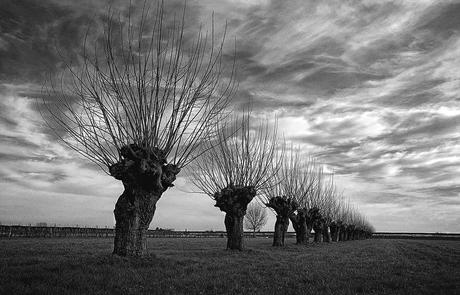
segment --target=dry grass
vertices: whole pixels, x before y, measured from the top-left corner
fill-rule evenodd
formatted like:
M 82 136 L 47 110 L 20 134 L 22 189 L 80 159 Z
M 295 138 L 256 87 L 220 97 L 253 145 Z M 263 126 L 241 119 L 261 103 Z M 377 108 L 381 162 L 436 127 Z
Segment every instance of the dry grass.
M 294 240 L 288 240 L 285 248 L 272 248 L 270 239 L 247 239 L 248 250 L 243 252 L 224 251 L 225 239 L 150 239 L 149 249 L 152 254 L 141 259 L 128 259 L 111 256 L 112 239 L 76 239 L 24 239 L 0 240 L 0 294 L 137 294 L 141 293 L 156 294 L 460 294 L 460 241 L 406 240 L 373 240 L 303 246 L 293 246 Z

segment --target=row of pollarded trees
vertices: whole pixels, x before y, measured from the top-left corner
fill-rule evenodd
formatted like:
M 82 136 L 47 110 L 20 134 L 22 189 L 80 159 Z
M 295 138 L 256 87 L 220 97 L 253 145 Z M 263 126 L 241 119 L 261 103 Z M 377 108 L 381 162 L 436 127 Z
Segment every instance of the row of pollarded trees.
M 334 183 L 332 174 L 327 175 L 322 166 L 318 164 L 311 158 L 304 160 L 298 150 L 290 149 L 283 158 L 283 164 L 260 197 L 265 204 L 276 214 L 275 231 L 274 235 L 273 246 L 284 246 L 284 238 L 290 221 L 295 231 L 297 244 L 307 244 L 310 233 L 314 231 L 314 241 L 319 242 L 344 241 L 342 240 L 369 238 L 374 229 L 362 214 L 361 214 L 346 201 L 338 190 Z
M 265 204 L 276 213 L 275 233 L 272 246 L 284 246 L 284 237 L 290 221 L 296 233 L 297 244 L 306 244 L 312 229 L 315 233 L 314 242 L 327 242 L 352 239 L 358 239 L 369 237 L 374 230 L 365 217 L 349 204 L 338 190 L 333 179 L 333 174 L 326 174 L 323 167 L 315 162 L 313 158 L 304 159 L 301 155 L 299 150 L 291 148 L 284 156 L 282 165 L 260 197 Z
M 227 56 L 223 54 L 225 31 L 221 40 L 216 40 L 213 25 L 210 31 L 190 32 L 185 24 L 185 6 L 180 16 L 167 17 L 166 3 L 161 0 L 152 5 L 150 1 L 144 1 L 138 13 L 136 7 L 130 7 L 128 13 L 109 10 L 107 17 L 101 17 L 105 23 L 102 35 L 98 35 L 99 29 L 88 28 L 81 53 L 75 64 L 62 60 L 65 70 L 63 76 L 51 80 L 44 99 L 45 110 L 42 115 L 48 125 L 66 145 L 100 167 L 109 175 L 122 182 L 124 190 L 114 206 L 115 228 L 114 254 L 124 256 L 141 255 L 146 253 L 146 232 L 155 214 L 157 202 L 173 184 L 180 172 L 193 161 L 198 160 L 192 170 L 195 184 L 214 199 L 217 207 L 226 213 L 225 224 L 228 235 L 228 249 L 243 249 L 243 219 L 247 206 L 255 196 L 270 188 L 285 163 L 283 149 L 279 144 L 276 127 L 265 123 L 255 126 L 249 124 L 249 116 L 225 124 L 231 96 L 236 87 L 235 62 L 227 67 Z
M 190 173 L 192 181 L 199 189 L 215 200 L 215 206 L 225 213 L 225 224 L 227 235 L 227 248 L 243 250 L 244 218 L 249 203 L 264 190 L 278 171 L 282 162 L 282 156 L 279 152 L 277 129 L 277 125 L 271 125 L 267 122 L 258 122 L 257 126 L 251 126 L 250 113 L 246 112 L 242 117 L 216 125 L 216 137 L 214 141 L 204 142 L 201 147 L 202 153 L 191 166 Z
M 268 207 L 275 212 L 276 217 L 273 246 L 283 246 L 290 220 L 295 230 L 298 244 L 305 244 L 312 228 L 315 232 L 315 241 L 338 241 L 340 232 L 342 232 L 342 240 L 368 237 L 372 232 L 372 228 L 360 214 L 343 201 L 334 184 L 332 176 L 326 176 L 322 167 L 311 158 L 305 160 L 297 149 L 288 149 L 277 135 L 277 125 L 259 121 L 251 122 L 251 116 L 248 111 L 243 117 L 216 126 L 216 140 L 202 143 L 202 154 L 191 166 L 190 173 L 194 184 L 202 191 L 215 200 L 215 206 L 225 213 L 225 225 L 227 233 L 227 248 L 242 250 L 244 246 L 243 239 L 243 223 L 248 205 L 256 196 Z

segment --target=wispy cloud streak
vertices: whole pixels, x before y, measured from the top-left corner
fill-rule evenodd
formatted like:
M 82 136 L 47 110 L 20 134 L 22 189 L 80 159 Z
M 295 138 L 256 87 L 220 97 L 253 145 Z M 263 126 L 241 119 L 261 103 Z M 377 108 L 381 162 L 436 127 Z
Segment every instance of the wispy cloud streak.
M 240 88 L 234 99 L 235 106 L 251 102 L 255 111 L 261 114 L 278 114 L 281 128 L 288 140 L 303 146 L 305 151 L 315 155 L 337 174 L 341 187 L 369 216 L 379 230 L 438 231 L 459 231 L 460 193 L 458 186 L 460 179 L 460 70 L 460 4 L 455 1 L 302 1 L 235 0 L 219 1 L 187 1 L 189 29 L 193 31 L 203 22 L 209 26 L 210 16 L 213 11 L 217 31 L 221 31 L 227 19 L 227 35 L 230 40 L 236 36 L 236 53 L 231 41 L 226 49 L 228 59 L 236 55 Z M 79 160 L 58 144 L 43 126 L 33 99 L 38 96 L 44 73 L 58 73 L 62 66 L 52 47 L 56 42 L 77 56 L 83 29 L 88 22 L 103 23 L 106 6 L 89 0 L 85 5 L 77 5 L 72 1 L 48 1 L 22 6 L 11 1 L 3 3 L 0 39 L 1 98 L 0 107 L 1 166 L 0 173 L 0 187 L 10 194 L 2 198 L 2 204 L 8 200 L 13 212 L 27 201 L 11 201 L 10 196 L 22 190 L 41 191 L 39 199 L 60 194 L 115 198 L 120 190 L 118 184 Z M 196 221 L 197 227 L 206 225 L 198 215 L 180 210 L 182 193 L 176 190 L 165 204 L 168 211 L 187 215 L 188 223 Z M 198 206 L 211 206 L 208 200 L 191 197 L 188 207 L 207 211 L 214 228 L 222 228 L 218 214 Z M 169 9 L 179 11 L 182 1 L 168 1 Z M 163 225 L 168 223 L 166 214 L 157 221 Z M 113 4 L 123 9 L 125 5 L 120 1 Z

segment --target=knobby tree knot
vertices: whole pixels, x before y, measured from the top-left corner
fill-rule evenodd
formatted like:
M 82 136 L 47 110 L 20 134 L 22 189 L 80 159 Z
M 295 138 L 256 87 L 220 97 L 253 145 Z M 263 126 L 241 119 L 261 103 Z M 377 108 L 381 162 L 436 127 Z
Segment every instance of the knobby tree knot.
M 230 184 L 229 186 L 223 189 L 219 192 L 216 192 L 213 197 L 216 202 L 215 207 L 218 207 L 221 211 L 241 217 L 245 215 L 248 205 L 256 195 L 256 191 L 254 187 L 250 186 L 237 186 Z
M 297 209 L 298 208 L 298 204 L 293 198 L 289 198 L 285 196 L 278 196 L 270 198 L 270 199 L 268 203 L 266 203 L 266 206 L 271 208 L 275 211 L 278 216 L 288 217 L 292 215 Z
M 165 191 L 168 187 L 172 187 L 173 183 L 176 179 L 176 175 L 180 172 L 180 168 L 173 164 L 166 164 L 167 161 L 165 152 L 157 148 L 149 148 L 141 147 L 135 144 L 124 145 L 120 150 L 121 159 L 116 163 L 109 167 L 109 173 L 115 178 L 122 181 L 125 184 L 139 186 L 149 189 L 154 189 L 160 191 Z

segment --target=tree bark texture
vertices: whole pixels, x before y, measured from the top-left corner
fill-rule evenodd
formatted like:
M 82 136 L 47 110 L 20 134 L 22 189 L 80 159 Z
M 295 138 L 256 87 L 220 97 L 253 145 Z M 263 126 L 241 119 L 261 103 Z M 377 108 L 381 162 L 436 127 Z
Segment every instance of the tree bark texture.
M 348 225 L 347 230 L 347 240 L 354 240 L 354 226 L 352 225 Z
M 331 234 L 331 238 L 332 242 L 338 242 L 339 240 L 339 227 L 336 222 L 332 222 L 329 227 L 330 229 Z
M 331 242 L 331 235 L 329 230 L 329 226 L 325 223 L 324 225 L 323 223 L 323 231 L 322 229 L 323 237 L 323 241 L 329 243 Z
M 156 207 L 156 203 L 161 195 L 146 191 L 141 188 L 126 187 L 124 192 L 119 198 L 116 204 L 114 212 L 116 223 L 115 232 L 114 249 L 113 253 L 122 256 L 139 256 L 145 254 L 147 247 L 146 238 L 145 234 L 154 215 Z
M 349 239 L 349 233 L 348 228 L 345 228 L 344 235 L 344 241 L 348 241 Z
M 296 244 L 300 243 L 299 242 L 299 224 L 297 220 L 297 217 L 294 213 L 292 217 L 291 215 L 289 218 L 290 220 L 296 235 Z
M 345 241 L 346 237 L 346 226 L 342 224 L 342 225 L 339 226 L 339 241 Z
M 311 222 L 314 232 L 315 230 L 314 241 L 317 242 L 322 242 L 323 240 L 323 230 L 325 222 L 325 221 L 320 212 L 318 208 L 315 207 L 310 209 L 308 213 L 309 217 L 309 221 Z
M 119 198 L 115 206 L 114 214 L 116 223 L 115 228 L 115 234 L 113 254 L 124 256 L 140 256 L 146 254 L 147 247 L 146 238 L 146 233 L 155 213 L 157 203 L 164 191 L 171 186 L 180 170 L 179 168 L 171 164 L 167 164 L 160 150 L 148 151 L 133 144 L 121 148 L 121 153 L 122 159 L 117 163 L 111 166 L 109 170 L 112 176 L 122 181 L 124 186 L 124 192 Z
M 230 213 L 226 213 L 224 221 L 226 229 L 227 237 L 227 249 L 236 250 L 244 250 L 244 241 L 243 237 L 244 233 L 243 225 L 244 215 L 242 216 L 238 214 L 234 214 Z
M 277 197 L 272 197 L 266 205 L 268 207 L 273 209 L 276 213 L 276 218 L 274 235 L 273 240 L 273 246 L 284 246 L 285 239 L 285 235 L 287 231 L 289 224 L 289 217 L 296 211 L 298 206 L 296 202 L 291 198 L 276 196 Z
M 290 220 L 292 224 L 296 234 L 296 244 L 300 245 L 305 244 L 307 244 L 308 240 L 307 231 L 307 220 L 306 216 L 307 214 L 306 209 L 297 209 L 297 214 L 293 214 L 290 216 Z
M 273 246 L 284 246 L 285 242 L 285 235 L 287 231 L 289 224 L 289 219 L 287 216 L 277 215 L 276 218 L 274 233 Z
M 224 221 L 227 235 L 227 249 L 234 250 L 244 250 L 244 234 L 243 225 L 244 217 L 246 213 L 247 207 L 251 200 L 255 197 L 256 193 L 255 188 L 248 186 L 239 186 L 229 185 L 229 186 L 214 194 L 214 198 L 216 202 L 215 206 L 219 208 L 222 211 L 226 213 Z
M 323 232 L 323 227 L 320 223 L 320 225 L 313 225 L 313 229 L 315 232 L 314 238 L 314 242 L 323 242 L 323 235 L 322 230 Z

